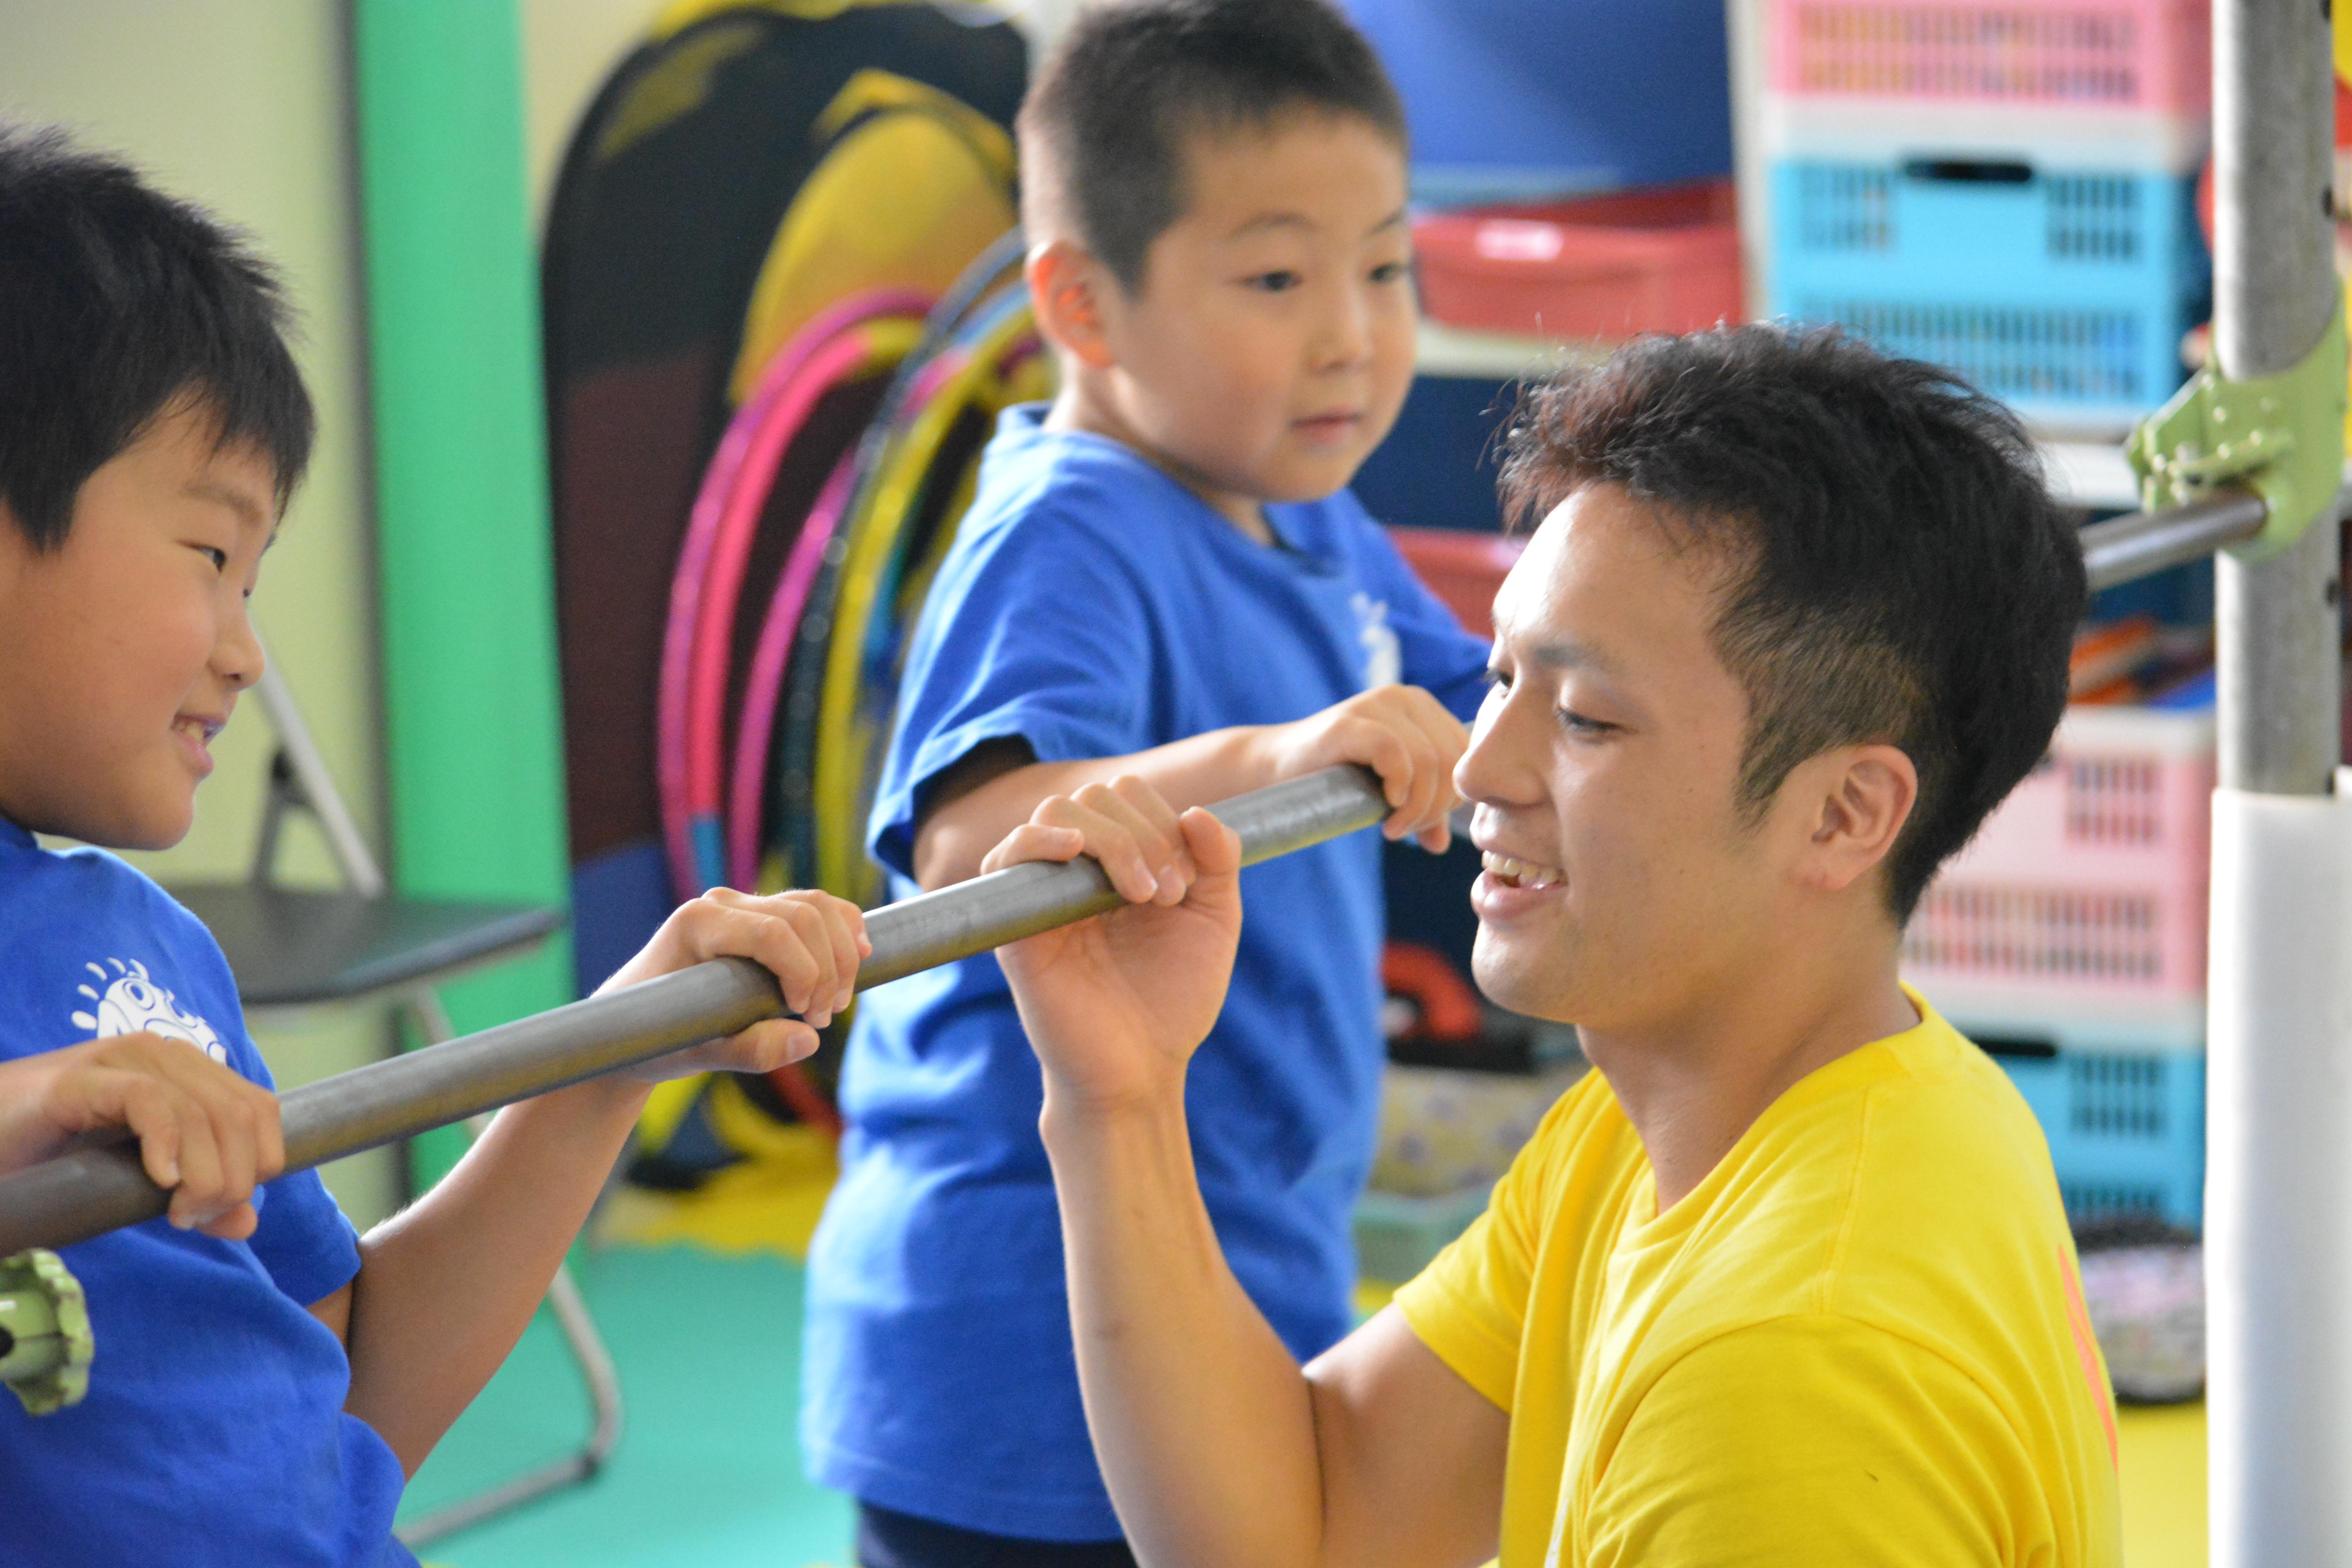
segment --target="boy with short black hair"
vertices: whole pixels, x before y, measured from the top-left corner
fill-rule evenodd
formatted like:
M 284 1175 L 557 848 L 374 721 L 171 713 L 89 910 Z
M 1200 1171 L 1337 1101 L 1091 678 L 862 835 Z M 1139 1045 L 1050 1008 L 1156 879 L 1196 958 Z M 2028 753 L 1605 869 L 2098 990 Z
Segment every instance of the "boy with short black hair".
M 1043 798 L 1138 773 L 1182 804 L 1206 803 L 1339 762 L 1376 767 L 1394 808 L 1386 831 L 1440 847 L 1486 650 L 1419 584 L 1344 486 L 1394 420 L 1412 376 L 1414 329 L 1402 111 L 1368 45 L 1322 0 L 1137 0 L 1085 13 L 1041 73 L 1020 116 L 1030 296 L 1064 374 L 1055 405 L 1008 412 L 984 459 L 978 493 L 917 629 L 870 837 L 899 894 L 958 880 Z M 1036 1131 L 1040 1083 L 995 961 L 983 956 L 877 992 L 863 1002 L 843 1076 L 843 1171 L 812 1253 L 803 1436 L 814 1476 L 861 1500 L 860 1560 L 874 1568 L 993 1561 L 1076 1563 L 1128 1560 L 1088 1447 L 1072 1363 L 1053 1198 Z M 1267 863 L 1248 874 L 1256 908 L 1231 1000 L 1193 1084 L 1211 1206 L 1248 1289 L 1297 1353 L 1312 1355 L 1348 1330 L 1355 1273 L 1348 1215 L 1369 1172 L 1385 1052 L 1379 1027 L 1380 846 L 1363 835 Z
M 1042 1126 L 1063 1216 L 1077 1359 L 1094 1440 L 1123 1523 L 1149 1563 L 1309 1565 L 1633 1564 L 2012 1564 L 2111 1568 L 2121 1559 L 2113 1411 L 2046 1143 L 2007 1076 L 1897 980 L 1900 928 L 1929 876 L 2042 755 L 2064 704 L 2070 640 L 2086 597 L 2079 547 L 2013 417 L 1939 372 L 1838 338 L 1758 326 L 1643 342 L 1528 398 L 1511 434 L 1506 499 L 1540 524 L 1497 598 L 1492 688 L 1457 773 L 1486 867 L 1475 890 L 1480 986 L 1506 1006 L 1575 1025 L 1596 1070 L 1556 1105 L 1470 1230 L 1349 1339 L 1302 1368 L 1234 1282 L 1187 1152 L 1188 1057 L 1218 1012 L 1243 912 L 1234 838 L 1204 812 L 1179 816 L 1138 780 L 1088 800 L 1051 799 L 985 863 L 1098 858 L 1158 868 L 1153 902 L 1006 948 L 1001 955 L 1045 1079 Z
M 15 1563 L 411 1563 L 390 1531 L 404 1483 L 516 1342 L 629 1134 L 655 1077 L 703 1066 L 761 1071 L 814 1048 L 809 1025 L 775 1020 L 626 1076 L 593 1080 L 504 1110 L 450 1176 L 404 1214 L 357 1237 L 313 1172 L 287 1176 L 270 1075 L 243 1027 L 235 983 L 209 934 L 152 881 L 102 849 L 44 850 L 37 831 L 120 847 L 164 848 L 187 832 L 212 740 L 262 668 L 245 604 L 310 451 L 312 407 L 282 337 L 286 310 L 270 268 L 201 211 L 155 194 L 121 163 L 77 151 L 58 132 L 0 128 L 0 1173 L 29 1166 L 90 1137 L 136 1139 L 147 1174 L 172 1194 L 168 1215 L 64 1249 L 86 1296 L 98 1352 L 82 1402 L 38 1419 L 0 1396 L 0 1556 Z M 754 900 L 722 891 L 684 907 L 608 985 L 628 984 L 723 952 L 758 959 L 815 1024 L 845 1003 L 863 939 L 855 907 L 818 893 Z

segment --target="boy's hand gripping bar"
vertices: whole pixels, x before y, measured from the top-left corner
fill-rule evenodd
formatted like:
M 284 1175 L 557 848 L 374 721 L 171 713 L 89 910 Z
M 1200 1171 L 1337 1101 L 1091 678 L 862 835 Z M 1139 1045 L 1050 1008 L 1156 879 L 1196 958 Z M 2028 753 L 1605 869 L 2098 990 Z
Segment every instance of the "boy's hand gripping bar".
M 299 1171 L 736 1032 L 787 1011 L 772 974 L 749 960 L 711 961 L 633 986 L 369 1065 L 287 1092 L 280 1098 L 287 1173 Z M 856 976 L 861 990 L 1105 912 L 1122 903 L 1097 862 L 1084 858 L 1069 863 L 1026 863 L 876 910 L 866 921 L 872 950 Z M 0 1178 L 0 1258 L 34 1247 L 57 1248 L 166 1213 L 169 1194 L 147 1179 L 132 1144 L 84 1149 Z M 1223 802 L 1210 809 L 1242 839 L 1244 865 L 1254 864 L 1381 822 L 1390 812 L 1381 787 L 1368 769 L 1334 767 Z

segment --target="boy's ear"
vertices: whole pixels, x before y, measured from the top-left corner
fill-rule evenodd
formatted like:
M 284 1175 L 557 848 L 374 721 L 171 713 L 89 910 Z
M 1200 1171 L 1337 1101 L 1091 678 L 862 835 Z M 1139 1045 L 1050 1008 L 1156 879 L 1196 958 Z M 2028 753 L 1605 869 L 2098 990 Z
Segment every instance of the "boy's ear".
M 1835 749 L 1805 761 L 1783 783 L 1801 812 L 1805 837 L 1798 854 L 1797 873 L 1801 885 L 1821 892 L 1841 892 L 1885 861 L 1916 804 L 1918 785 L 1916 767 L 1906 752 L 1890 744 L 1874 743 Z
M 1104 318 L 1105 292 L 1117 286 L 1096 258 L 1069 237 L 1058 237 L 1033 249 L 1024 269 L 1040 333 L 1053 345 L 1093 369 L 1107 369 L 1114 363 Z

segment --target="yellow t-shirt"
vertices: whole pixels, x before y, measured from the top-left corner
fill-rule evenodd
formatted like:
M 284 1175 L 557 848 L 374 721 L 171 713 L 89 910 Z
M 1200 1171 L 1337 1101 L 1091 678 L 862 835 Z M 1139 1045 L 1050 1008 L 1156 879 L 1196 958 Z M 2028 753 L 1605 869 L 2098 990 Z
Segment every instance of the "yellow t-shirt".
M 2032 1115 L 2000 1068 L 1914 996 L 1923 1022 L 1821 1068 L 1779 1098 L 1694 1191 L 1661 1217 L 1642 1143 L 1599 1073 L 1563 1097 L 1497 1188 L 1487 1213 L 1396 1298 L 1417 1336 L 1511 1418 L 1502 1530 L 1504 1568 L 1884 1563 L 2114 1568 L 2121 1555 L 2113 1412 L 2046 1144 Z

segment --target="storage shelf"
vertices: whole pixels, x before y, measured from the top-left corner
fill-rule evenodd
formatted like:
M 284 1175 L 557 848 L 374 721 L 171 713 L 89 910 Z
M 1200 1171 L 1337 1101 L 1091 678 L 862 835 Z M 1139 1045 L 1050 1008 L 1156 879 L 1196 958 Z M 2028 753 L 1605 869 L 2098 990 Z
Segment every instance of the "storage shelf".
M 1597 364 L 1605 359 L 1612 345 L 1594 341 L 1564 341 L 1538 336 L 1460 328 L 1424 319 L 1417 328 L 1416 373 L 1435 377 L 1507 381 L 1544 374 L 1568 366 Z M 2137 482 L 2119 444 L 2052 438 L 2041 443 L 2053 492 L 2065 505 L 2087 510 L 2116 510 L 2137 508 Z
M 2139 509 L 2137 481 L 2120 444 L 2047 439 L 2039 442 L 2053 494 L 2064 505 L 2086 510 L 2130 510 Z
M 1571 365 L 1598 364 L 1605 359 L 1612 345 L 1594 342 L 1569 342 L 1535 335 L 1492 331 L 1451 326 L 1424 318 L 1417 328 L 1416 372 L 1423 375 L 1459 379 L 1510 380 L 1542 374 Z

